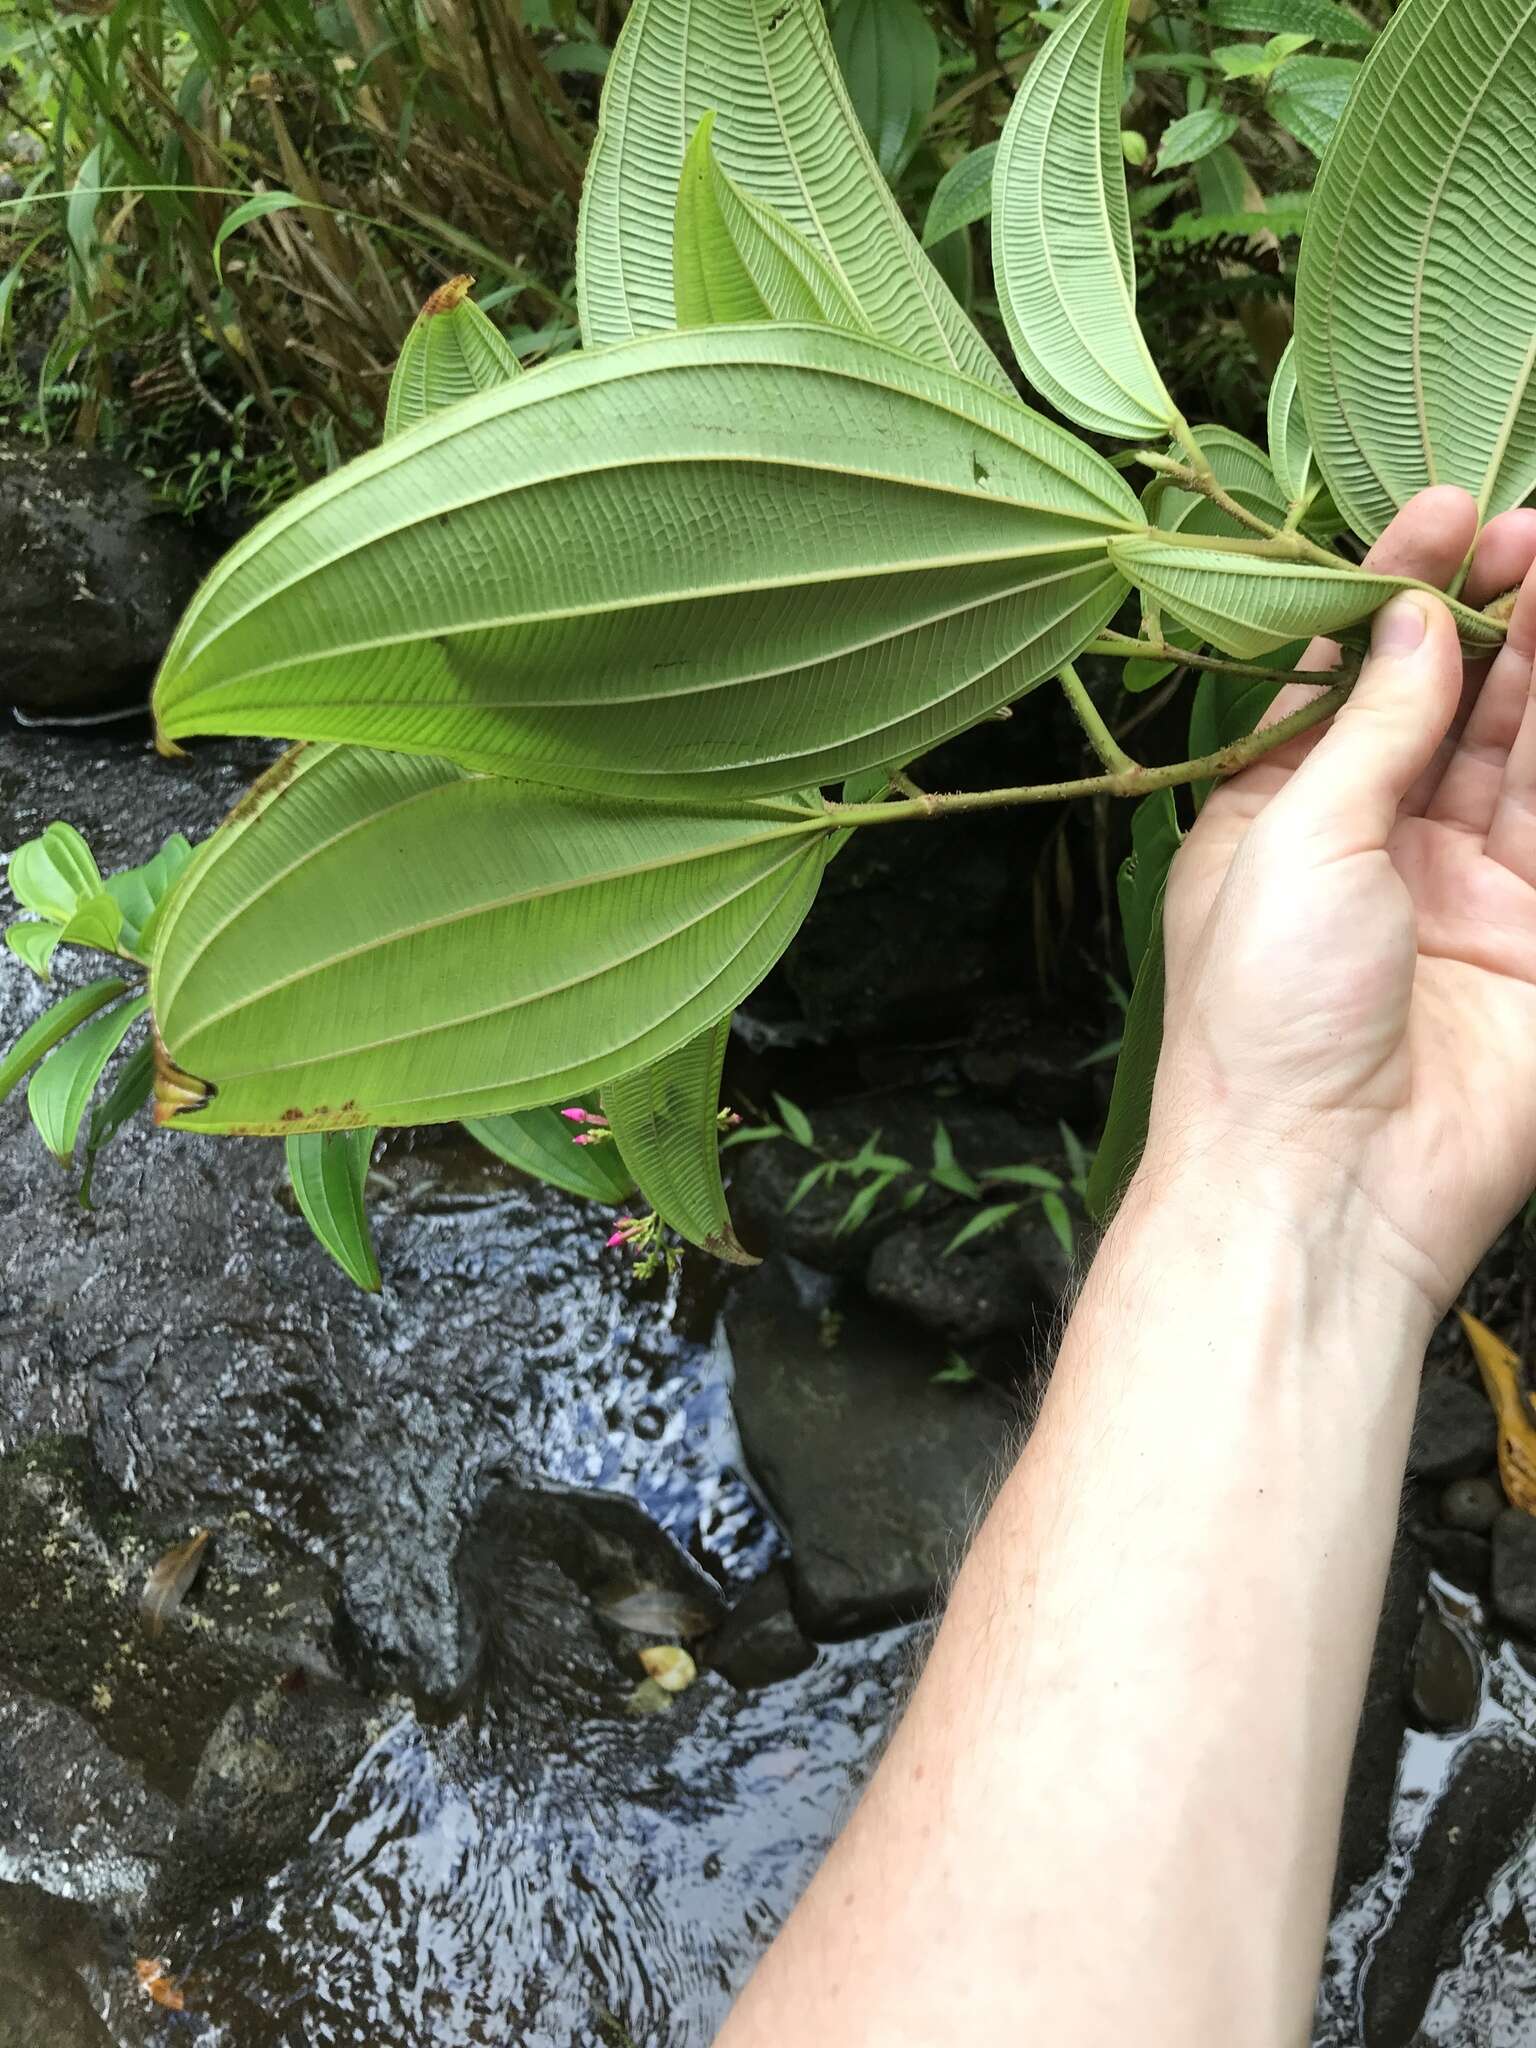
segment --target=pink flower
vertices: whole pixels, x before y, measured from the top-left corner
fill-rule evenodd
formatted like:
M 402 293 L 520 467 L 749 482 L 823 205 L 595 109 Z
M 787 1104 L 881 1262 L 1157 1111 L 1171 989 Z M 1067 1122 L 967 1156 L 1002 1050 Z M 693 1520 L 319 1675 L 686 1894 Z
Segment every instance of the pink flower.
M 614 1248 L 622 1245 L 627 1242 L 627 1234 L 623 1228 L 617 1228 L 607 1240 L 605 1248 Z
M 560 1110 L 560 1115 L 566 1119 L 579 1124 L 602 1121 L 602 1119 L 594 1117 L 584 1108 L 577 1106 L 570 1106 Z

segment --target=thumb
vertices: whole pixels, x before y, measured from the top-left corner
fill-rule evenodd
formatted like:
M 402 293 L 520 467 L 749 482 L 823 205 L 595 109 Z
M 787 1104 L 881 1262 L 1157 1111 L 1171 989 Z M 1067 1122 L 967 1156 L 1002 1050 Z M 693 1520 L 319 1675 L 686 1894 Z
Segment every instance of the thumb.
M 1456 712 L 1462 687 L 1462 655 L 1454 624 L 1447 608 L 1428 592 L 1410 591 L 1397 595 L 1375 616 L 1371 650 L 1349 699 L 1272 806 L 1273 826 L 1327 837 L 1330 852 L 1341 855 L 1383 847 L 1397 819 L 1401 803 L 1429 765 Z

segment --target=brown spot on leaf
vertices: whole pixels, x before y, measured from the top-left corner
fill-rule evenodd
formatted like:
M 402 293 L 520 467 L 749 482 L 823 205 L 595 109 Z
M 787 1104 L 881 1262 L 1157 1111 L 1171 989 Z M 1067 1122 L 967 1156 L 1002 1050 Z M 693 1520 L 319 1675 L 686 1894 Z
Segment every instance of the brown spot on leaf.
M 474 275 L 462 274 L 450 279 L 433 291 L 422 306 L 421 317 L 429 317 L 453 312 L 462 304 L 475 282 Z
M 191 1114 L 205 1107 L 217 1094 L 217 1086 L 187 1073 L 170 1058 L 157 1029 L 154 1034 L 154 1122 L 159 1126 L 167 1125 L 179 1117 Z
M 302 742 L 284 752 L 262 776 L 258 778 L 237 802 L 224 822 L 226 826 L 234 826 L 254 820 L 295 775 L 300 758 L 310 743 Z

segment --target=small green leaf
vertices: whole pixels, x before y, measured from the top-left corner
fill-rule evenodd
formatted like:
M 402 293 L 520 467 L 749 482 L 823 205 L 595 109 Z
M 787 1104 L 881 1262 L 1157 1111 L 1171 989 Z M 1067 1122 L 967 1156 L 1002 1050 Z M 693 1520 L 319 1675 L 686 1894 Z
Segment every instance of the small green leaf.
M 992 210 L 992 184 L 999 144 L 992 142 L 976 147 L 948 169 L 939 182 L 930 201 L 921 238 L 925 248 L 931 248 L 955 232 L 989 216 Z
M 50 922 L 30 921 L 13 922 L 5 931 L 5 941 L 8 949 L 46 983 L 50 978 L 51 959 L 60 939 L 60 929 Z
M 1349 9 L 1330 0 L 1207 0 L 1206 12 L 1215 27 L 1226 30 L 1300 32 L 1311 40 L 1334 46 L 1366 46 L 1372 42 L 1375 31 Z
M 1041 1196 L 1041 1209 L 1068 1258 L 1075 1255 L 1075 1233 L 1067 1206 L 1059 1194 L 1048 1193 Z
M 1048 1191 L 1059 1191 L 1063 1185 L 1060 1175 L 1030 1163 L 987 1168 L 985 1176 L 987 1181 L 1021 1185 Z
M 1164 131 L 1158 153 L 1158 167 L 1161 172 L 1194 163 L 1228 143 L 1239 127 L 1238 117 L 1218 107 L 1208 106 L 1200 110 L 1177 119 Z
M 107 877 L 104 887 L 122 911 L 120 942 L 126 950 L 144 957 L 155 914 L 191 858 L 192 846 L 182 833 L 172 833 L 149 861 Z
M 47 1148 L 64 1164 L 71 1158 L 88 1103 L 107 1065 L 131 1026 L 148 1009 L 148 997 L 142 994 L 100 1012 L 49 1053 L 28 1082 L 28 1106 L 34 1123 Z
M 435 413 L 522 374 L 520 360 L 494 325 L 468 295 L 473 279 L 464 274 L 448 281 L 429 297 L 405 338 L 392 375 L 387 398 L 384 435 L 386 441 Z
M 644 1196 L 665 1224 L 690 1243 L 731 1264 L 746 1266 L 760 1263 L 740 1245 L 731 1223 L 720 1173 L 719 1093 L 721 1072 L 732 1023 L 729 1013 L 694 1038 L 644 1069 L 605 1084 L 601 1098 L 620 1149 Z
M 856 1192 L 836 1227 L 836 1234 L 850 1234 L 861 1226 L 869 1217 L 881 1196 L 896 1176 L 890 1174 L 881 1174 L 868 1182 Z
M 955 1163 L 948 1166 L 932 1169 L 927 1176 L 934 1184 L 970 1199 L 978 1199 L 982 1191 L 980 1183 L 971 1175 Z
M 81 899 L 58 932 L 59 942 L 74 944 L 108 952 L 117 952 L 123 925 L 122 911 L 117 901 L 105 889 Z
M 785 1127 L 792 1139 L 802 1147 L 809 1148 L 814 1146 L 814 1132 L 810 1121 L 803 1110 L 782 1095 L 776 1093 L 774 1099 Z
M 289 1177 L 299 1206 L 318 1241 L 357 1286 L 367 1292 L 378 1292 L 381 1280 L 366 1210 L 366 1181 L 377 1131 L 367 1127 L 349 1131 L 304 1133 L 286 1139 L 285 1151 Z
M 1274 119 L 1314 154 L 1322 157 L 1331 144 L 1361 68 L 1350 59 L 1304 56 L 1291 58 L 1274 73 L 1268 104 Z
M 557 1107 L 550 1106 L 485 1118 L 465 1119 L 464 1128 L 498 1158 L 518 1169 L 576 1196 L 609 1205 L 625 1202 L 636 1184 L 616 1142 L 580 1146 L 575 1143 L 579 1128 L 560 1113 L 562 1107 L 580 1107 L 596 1113 L 596 1098 L 588 1096 Z
M 817 1187 L 831 1180 L 835 1176 L 837 1161 L 822 1161 L 802 1175 L 784 1203 L 784 1213 L 790 1213 Z
M 48 1053 L 82 1023 L 126 992 L 127 983 L 118 977 L 105 977 L 90 983 L 61 998 L 33 1022 L 0 1060 L 0 1101 L 4 1100 L 20 1080 Z
M 853 106 L 882 170 L 890 179 L 898 176 L 916 146 L 934 102 L 940 63 L 939 41 L 918 0 L 833 0 L 829 21 L 831 38 Z
M 93 1107 L 87 1133 L 79 1198 L 81 1208 L 90 1209 L 96 1158 L 124 1125 L 149 1102 L 153 1085 L 153 1043 L 147 1038 L 126 1058 L 108 1093 Z
M 945 1245 L 942 1255 L 947 1257 L 968 1243 L 993 1231 L 1018 1212 L 1022 1204 L 1016 1201 L 989 1205 L 980 1209 L 966 1221 Z
M 222 254 L 224 245 L 229 238 L 253 221 L 275 212 L 303 206 L 306 202 L 290 191 L 270 190 L 257 193 L 232 210 L 221 223 L 215 235 L 211 250 L 216 276 L 223 283 Z
M 955 1351 L 947 1353 L 945 1366 L 930 1376 L 930 1384 L 971 1384 L 977 1381 L 978 1375 L 975 1370 L 962 1355 Z
M 103 879 L 83 837 L 69 824 L 55 821 L 39 837 L 21 844 L 10 857 L 7 879 L 13 896 L 22 907 L 59 924 L 65 924 L 79 904 L 102 893 Z

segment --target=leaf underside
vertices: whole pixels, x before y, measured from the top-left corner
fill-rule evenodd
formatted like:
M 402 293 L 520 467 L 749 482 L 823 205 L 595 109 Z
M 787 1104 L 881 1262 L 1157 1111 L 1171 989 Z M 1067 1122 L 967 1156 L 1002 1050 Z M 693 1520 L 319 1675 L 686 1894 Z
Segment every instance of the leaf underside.
M 758 1263 L 739 1243 L 732 1228 L 720 1176 L 718 1119 L 720 1078 L 731 1024 L 729 1013 L 666 1058 L 604 1086 L 602 1103 L 625 1159 L 633 1171 L 641 1191 L 664 1222 L 691 1243 L 731 1263 L 745 1266 Z
M 554 1105 L 492 1117 L 465 1119 L 465 1127 L 475 1139 L 505 1163 L 576 1196 L 609 1204 L 624 1201 L 634 1187 L 634 1178 L 616 1144 L 576 1145 L 577 1128 Z
M 1408 498 L 1428 484 L 1449 483 L 1473 492 L 1485 517 L 1524 502 L 1536 477 L 1536 0 L 1405 0 L 1369 56 L 1319 175 L 1300 262 L 1297 303 L 1300 389 L 1322 476 L 1356 532 L 1374 539 Z
M 466 295 L 470 280 L 463 277 L 440 289 L 427 303 L 406 337 L 393 373 L 387 399 L 384 438 L 389 439 L 437 411 L 521 374 L 519 359 L 486 315 Z
M 1286 347 L 1272 381 L 1268 404 L 1267 423 L 1270 462 L 1287 507 L 1306 500 L 1316 487 L 1315 460 L 1298 389 L 1295 338 Z

